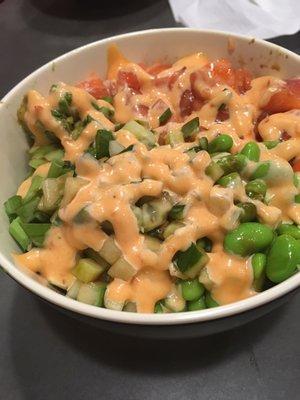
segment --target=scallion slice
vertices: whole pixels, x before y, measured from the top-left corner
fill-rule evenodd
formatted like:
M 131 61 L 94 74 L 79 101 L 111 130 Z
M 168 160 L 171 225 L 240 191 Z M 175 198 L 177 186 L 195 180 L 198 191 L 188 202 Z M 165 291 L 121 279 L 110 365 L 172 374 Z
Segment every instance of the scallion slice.
M 95 141 L 96 157 L 97 159 L 101 159 L 103 157 L 108 157 L 110 156 L 109 151 L 109 142 L 114 139 L 114 137 L 111 131 L 100 129 L 102 130 L 98 130 L 96 136 Z
M 182 126 L 181 130 L 184 136 L 184 138 L 186 138 L 190 137 L 194 134 L 199 130 L 199 119 L 200 118 L 196 117 L 194 118 L 186 123 L 186 124 Z
M 159 116 L 159 125 L 161 126 L 163 125 L 171 118 L 172 114 L 171 110 L 172 109 L 168 108 Z

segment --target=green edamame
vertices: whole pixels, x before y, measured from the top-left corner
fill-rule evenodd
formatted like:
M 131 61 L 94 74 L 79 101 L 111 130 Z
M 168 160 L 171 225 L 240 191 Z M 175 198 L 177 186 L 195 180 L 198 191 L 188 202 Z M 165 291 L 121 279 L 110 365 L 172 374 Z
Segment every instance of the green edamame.
M 277 229 L 277 233 L 280 235 L 285 234 L 289 235 L 298 240 L 299 238 L 300 240 L 300 229 L 298 226 L 291 224 L 281 224 Z
M 238 184 L 241 180 L 239 175 L 237 172 L 233 172 L 233 173 L 226 175 L 220 178 L 216 183 L 224 187 L 232 187 Z
M 293 275 L 297 270 L 300 265 L 300 242 L 288 235 L 284 234 L 275 239 L 267 256 L 266 273 L 268 279 L 275 283 L 279 283 L 287 279 Z
M 262 201 L 264 198 L 266 194 L 267 190 L 267 186 L 265 182 L 261 179 L 256 179 L 252 181 L 251 181 L 246 184 L 245 189 L 246 193 L 250 198 L 260 200 Z
M 265 276 L 266 259 L 266 255 L 262 253 L 257 253 L 252 256 L 251 260 L 251 264 L 253 269 L 253 286 L 256 291 L 261 291 Z
M 256 179 L 263 178 L 267 175 L 270 168 L 270 162 L 262 162 L 264 163 L 260 163 L 260 164 L 255 170 L 251 176 L 250 179 L 252 180 Z
M 221 134 L 214 139 L 208 144 L 208 149 L 209 153 L 222 152 L 226 152 L 230 150 L 233 145 L 233 140 L 231 137 L 231 136 L 225 134 Z
M 220 305 L 212 298 L 214 297 L 212 297 L 210 292 L 206 292 L 205 297 L 205 303 L 207 308 L 212 308 L 217 307 Z
M 239 203 L 236 205 L 242 209 L 242 212 L 239 219 L 241 223 L 247 222 L 251 222 L 256 220 L 257 216 L 257 212 L 256 207 L 254 204 L 247 202 L 243 203 Z
M 241 154 L 244 154 L 249 160 L 253 161 L 258 162 L 260 157 L 260 149 L 256 142 L 248 142 L 243 148 L 241 152 Z
M 227 252 L 233 254 L 239 255 L 245 257 L 254 253 L 260 252 L 264 250 L 272 243 L 274 236 L 272 229 L 265 225 L 255 222 L 247 222 L 239 225 L 237 228 L 226 234 L 224 241 L 224 247 Z
M 182 295 L 185 300 L 190 301 L 198 300 L 204 294 L 205 290 L 204 286 L 197 280 L 199 279 L 193 279 L 191 280 L 185 280 L 180 283 L 182 292 Z
M 202 297 L 196 300 L 192 301 L 190 301 L 187 303 L 187 307 L 188 311 L 196 311 L 208 308 L 206 307 L 206 303 L 203 295 Z
M 280 142 L 279 140 L 274 140 L 272 141 L 264 141 L 263 143 L 266 147 L 267 149 L 271 149 L 276 147 Z

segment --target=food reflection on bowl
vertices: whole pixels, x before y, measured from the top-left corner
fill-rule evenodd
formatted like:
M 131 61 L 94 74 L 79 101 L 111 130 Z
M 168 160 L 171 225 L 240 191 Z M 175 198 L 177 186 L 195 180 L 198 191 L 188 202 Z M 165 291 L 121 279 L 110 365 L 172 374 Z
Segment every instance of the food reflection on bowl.
M 10 252 L 16 253 L 15 245 L 5 232 L 2 265 L 15 279 L 43 298 L 103 326 L 119 323 L 146 325 L 201 323 L 203 334 L 205 322 L 226 317 L 226 327 L 220 328 L 220 321 L 210 321 L 208 333 L 232 326 L 239 321 L 254 318 L 240 313 L 270 302 L 257 315 L 276 305 L 276 300 L 299 286 L 299 276 L 296 272 L 300 257 L 298 189 L 293 170 L 297 172 L 299 149 L 299 81 L 295 78 L 300 57 L 274 45 L 228 34 L 177 29 L 168 29 L 125 35 L 98 42 L 74 51 L 41 68 L 23 81 L 4 98 L 0 121 L 12 141 L 6 141 L 8 158 L 2 159 L 4 173 L 13 158 L 15 175 L 13 181 L 5 184 L 4 200 L 13 194 L 26 173 L 26 143 L 14 116 L 23 97 L 27 94 L 18 114 L 20 122 L 36 141 L 29 152 L 32 174 L 5 206 L 11 221 L 10 232 L 26 253 L 14 256 L 17 267 L 11 262 Z M 33 270 L 53 285 L 67 291 L 67 298 L 31 279 L 23 266 Z M 108 52 L 108 80 L 102 81 L 95 73 L 105 76 L 107 48 Z M 153 327 L 154 334 L 162 336 L 162 328 Z M 164 46 L 157 49 L 154 42 L 159 39 Z M 271 283 L 278 285 L 256 294 Z M 122 328 L 129 332 L 128 324 Z

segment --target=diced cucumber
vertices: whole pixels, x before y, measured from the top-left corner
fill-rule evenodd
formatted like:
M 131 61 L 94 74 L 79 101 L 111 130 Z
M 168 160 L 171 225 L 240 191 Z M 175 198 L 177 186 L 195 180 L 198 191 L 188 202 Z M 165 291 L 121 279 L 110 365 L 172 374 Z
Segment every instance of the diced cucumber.
M 63 195 L 66 176 L 63 176 L 59 178 L 48 178 L 43 181 L 42 189 L 43 191 L 43 196 L 39 205 L 38 208 L 41 211 L 45 211 L 45 212 L 54 210 L 58 207 Z
M 132 312 L 136 313 L 137 312 L 137 308 L 136 303 L 132 302 L 127 302 L 124 307 L 123 310 L 124 311 L 128 312 Z
M 101 265 L 104 270 L 106 270 L 109 268 L 110 264 L 105 260 L 101 257 L 99 253 L 91 248 L 89 248 L 85 250 L 85 254 L 88 255 L 86 256 L 96 262 L 97 264 Z
M 104 243 L 102 247 L 99 252 L 100 256 L 111 265 L 115 263 L 121 256 L 121 251 L 117 246 L 113 238 L 114 237 L 109 236 Z
M 158 239 L 154 237 L 148 235 L 144 235 L 144 243 L 147 248 L 156 253 L 159 252 L 159 251 L 161 247 L 161 241 Z
M 138 140 L 144 144 L 149 148 L 151 148 L 155 146 L 156 142 L 154 134 L 143 126 L 134 120 L 131 120 L 124 125 L 123 129 L 127 130 L 133 134 Z
M 109 143 L 109 153 L 110 157 L 112 157 L 121 153 L 124 151 L 125 147 L 117 141 L 115 140 L 111 140 Z
M 181 286 L 173 285 L 171 290 L 166 297 L 164 301 L 164 305 L 170 310 L 174 312 L 180 312 L 184 311 L 186 306 L 186 302 L 182 296 L 180 287 Z
M 88 304 L 100 307 L 104 306 L 103 305 L 103 301 L 106 289 L 106 284 L 103 282 L 89 282 L 91 283 L 86 283 L 81 285 L 78 292 L 77 299 L 79 301 Z
M 160 199 L 156 199 L 147 203 L 143 204 L 142 209 L 142 216 L 143 220 L 142 225 L 145 232 L 151 231 L 161 225 L 166 221 L 168 214 L 172 207 L 172 203 L 169 196 L 166 192 Z
M 73 275 L 82 282 L 87 283 L 94 281 L 96 281 L 99 277 L 105 270 L 105 268 L 91 259 L 87 258 L 81 258 L 73 270 L 72 271 Z
M 184 204 L 175 204 L 172 208 L 168 214 L 168 219 L 171 220 L 180 220 L 184 218 L 186 208 Z
M 82 284 L 80 281 L 76 279 L 70 287 L 68 288 L 66 296 L 71 298 L 73 299 L 77 299 L 78 293 L 80 288 Z
M 73 219 L 73 222 L 76 224 L 84 224 L 90 222 L 92 219 L 87 209 L 86 208 L 82 208 L 75 216 Z
M 181 228 L 185 226 L 184 223 L 178 221 L 174 221 L 167 225 L 163 232 L 163 238 L 166 239 L 170 236 L 174 234 L 176 230 Z
M 199 282 L 203 284 L 207 290 L 211 290 L 213 286 L 213 283 L 209 276 L 208 272 L 206 267 L 204 267 L 201 271 L 198 278 Z
M 185 251 L 178 251 L 173 258 L 174 263 L 180 272 L 186 276 L 193 279 L 198 275 L 209 259 L 207 255 L 202 248 L 198 248 L 195 243 L 192 243 L 189 248 Z
M 171 145 L 173 147 L 184 142 L 184 137 L 182 132 L 180 131 L 169 131 L 166 138 L 166 143 Z
M 109 299 L 107 295 L 107 290 L 104 295 L 104 304 L 107 309 L 109 309 L 117 311 L 122 311 L 123 307 L 124 307 L 125 301 L 117 301 Z
M 63 207 L 70 203 L 74 198 L 78 191 L 84 186 L 88 184 L 88 180 L 78 177 L 67 177 L 66 182 L 65 180 L 64 193 L 63 198 L 61 202 L 61 207 Z
M 110 268 L 108 271 L 108 275 L 114 278 L 123 279 L 121 280 L 128 281 L 133 278 L 137 272 L 137 269 L 128 262 L 124 257 L 120 257 Z

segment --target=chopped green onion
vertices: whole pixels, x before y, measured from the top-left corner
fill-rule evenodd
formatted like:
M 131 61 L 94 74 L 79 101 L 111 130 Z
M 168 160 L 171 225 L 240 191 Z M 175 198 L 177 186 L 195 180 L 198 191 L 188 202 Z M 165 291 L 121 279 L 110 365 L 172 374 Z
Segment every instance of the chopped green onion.
M 199 141 L 199 147 L 202 149 L 200 150 L 204 150 L 207 151 L 208 149 L 208 141 L 207 137 L 204 137 L 204 136 L 200 138 Z
M 47 233 L 51 226 L 51 224 L 47 223 L 22 223 L 22 227 L 25 232 L 32 241 L 34 245 L 40 247 L 43 245 L 46 233 Z
M 11 223 L 9 227 L 9 231 L 10 235 L 14 238 L 24 252 L 29 250 L 29 249 L 31 242 L 28 236 L 23 229 L 21 223 L 20 218 L 15 218 Z
M 299 204 L 300 202 L 300 194 L 296 194 L 298 195 L 295 195 L 294 200 L 295 203 Z
M 68 172 L 73 171 L 73 167 L 71 163 L 68 161 L 66 161 L 54 159 L 51 163 L 48 173 L 47 178 L 56 178 L 67 173 Z
M 43 176 L 35 175 L 32 178 L 30 187 L 26 194 L 26 195 L 23 200 L 25 202 L 26 202 L 36 195 L 42 188 L 42 184 L 44 180 Z
M 211 252 L 212 250 L 212 241 L 208 237 L 205 237 L 198 239 L 196 243 L 197 247 L 201 247 L 206 252 Z
M 13 195 L 15 196 L 10 197 L 4 204 L 5 211 L 8 217 L 16 216 L 17 209 L 22 205 L 22 197 L 18 195 Z
M 131 145 L 130 145 L 119 153 L 120 154 L 131 151 L 134 149 L 134 144 L 133 144 Z
M 108 157 L 110 156 L 109 151 L 109 142 L 114 139 L 113 133 L 110 131 L 100 129 L 102 130 L 98 130 L 96 136 L 95 140 L 96 158 L 99 159 L 103 157 Z
M 113 104 L 113 97 L 109 96 L 105 96 L 101 98 L 103 100 L 111 104 Z
M 196 117 L 194 118 L 186 123 L 186 124 L 182 126 L 181 130 L 184 136 L 184 138 L 187 138 L 191 136 L 196 133 L 199 129 L 199 119 L 200 118 Z
M 29 166 L 33 168 L 33 169 L 37 169 L 40 165 L 45 164 L 47 161 L 44 159 L 40 159 L 34 158 L 29 161 Z
M 163 125 L 171 118 L 172 114 L 171 110 L 172 109 L 168 108 L 159 116 L 159 125 L 161 126 Z
M 114 115 L 114 110 L 111 109 L 107 107 L 101 107 L 100 106 L 99 111 L 103 113 L 106 118 L 111 119 Z
M 17 210 L 17 214 L 23 222 L 29 222 L 33 220 L 35 212 L 40 201 L 40 196 L 35 196 L 25 203 L 22 204 Z

